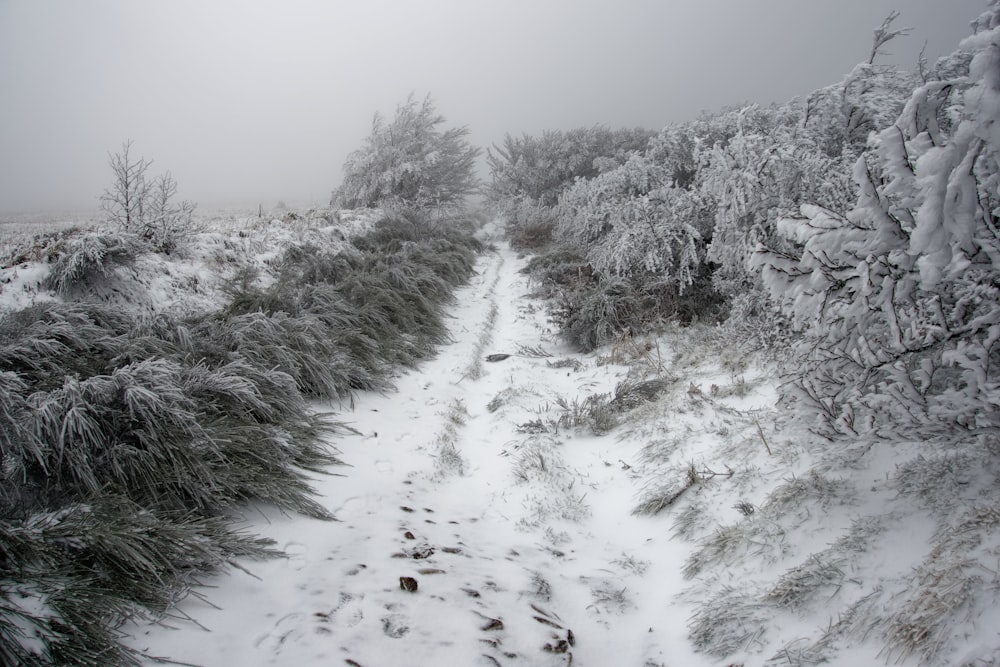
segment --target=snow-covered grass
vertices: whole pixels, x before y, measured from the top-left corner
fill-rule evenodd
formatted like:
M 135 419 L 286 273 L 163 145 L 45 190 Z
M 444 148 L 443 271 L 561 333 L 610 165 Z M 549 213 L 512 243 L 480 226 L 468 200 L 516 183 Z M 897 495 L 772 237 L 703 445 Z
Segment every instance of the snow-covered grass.
M 481 260 L 478 278 L 461 291 L 450 321 L 450 341 L 436 358 L 399 378 L 395 392 L 357 396 L 351 424 L 360 434 L 341 441 L 345 477 L 322 484 L 327 504 L 340 521 L 319 532 L 306 527 L 303 519 L 270 517 L 265 533 L 296 544 L 297 558 L 252 568 L 261 581 L 235 573 L 219 584 L 215 610 L 195 601 L 181 608 L 205 627 L 184 623 L 177 629 L 135 626 L 136 646 L 200 665 L 345 662 L 349 664 L 570 664 L 578 665 L 877 664 L 889 657 L 904 664 L 953 664 L 956 632 L 969 635 L 962 647 L 988 655 L 992 607 L 981 594 L 971 606 L 976 620 L 954 614 L 957 599 L 940 596 L 986 583 L 986 571 L 943 558 L 945 540 L 990 530 L 989 512 L 970 515 L 968 525 L 937 537 L 929 511 L 901 497 L 882 467 L 833 468 L 816 440 L 781 425 L 774 407 L 778 377 L 774 365 L 696 343 L 723 339 L 709 328 L 676 329 L 579 354 L 556 338 L 542 306 L 526 297 L 528 279 L 515 271 L 525 262 L 504 249 Z M 600 402 L 615 418 L 596 429 L 584 406 Z M 479 377 L 469 376 L 469 355 L 511 354 L 502 360 L 482 363 Z M 401 576 L 417 581 L 415 592 L 397 585 Z M 925 628 L 936 652 L 926 653 Z
M 413 356 L 410 344 L 395 353 L 415 368 L 368 386 L 355 368 L 350 400 L 312 402 L 311 411 L 335 411 L 351 430 L 334 441 L 341 461 L 334 475 L 308 474 L 318 511 L 336 518 L 330 523 L 258 502 L 240 505 L 241 536 L 264 535 L 274 543 L 233 542 L 224 561 L 237 565 L 173 607 L 173 597 L 150 620 L 134 619 L 120 629 L 128 646 L 154 665 L 158 656 L 198 665 L 313 664 L 614 665 L 997 664 L 999 509 L 989 480 L 996 478 L 996 439 L 984 435 L 975 446 L 929 448 L 921 443 L 833 443 L 807 431 L 776 408 L 779 379 L 776 350 L 751 353 L 725 330 L 710 325 L 668 326 L 644 336 L 619 334 L 590 354 L 573 351 L 557 334 L 544 302 L 531 297 L 531 278 L 519 272 L 527 260 L 502 246 L 480 257 L 469 285 L 460 289 L 432 338 L 441 343 L 436 356 Z M 293 288 L 304 275 L 331 277 L 343 268 L 332 253 L 310 251 L 323 227 L 275 230 L 275 224 L 238 230 L 231 245 L 205 241 L 234 259 L 219 261 L 214 251 L 192 251 L 175 259 L 230 272 L 203 293 L 229 310 L 224 322 L 310 302 Z M 6 598 L 7 628 L 40 648 L 31 619 L 51 615 L 55 583 L 47 578 Z M 438 292 L 429 276 L 374 263 L 376 272 L 347 313 L 363 312 L 372 285 L 418 283 Z M 285 359 L 292 351 L 277 349 L 257 363 L 303 367 L 301 386 L 323 387 L 307 378 L 337 365 Z M 434 255 L 435 276 L 460 272 L 461 260 Z M 183 300 L 163 293 L 158 314 L 185 311 Z M 130 353 L 137 364 L 149 350 L 135 342 Z M 251 560 L 279 548 L 280 559 Z M 31 530 L 51 530 L 40 516 Z M 264 238 L 284 238 L 278 251 Z
M 358 389 L 387 388 L 398 367 L 428 357 L 445 337 L 442 308 L 454 287 L 468 279 L 479 246 L 468 224 L 456 220 L 443 227 L 411 216 L 316 214 L 260 227 L 269 242 L 254 241 L 252 233 L 191 232 L 170 256 L 161 254 L 135 236 L 116 230 L 73 231 L 32 238 L 16 246 L 4 268 L 9 285 L 21 271 L 43 278 L 8 294 L 0 313 L 0 435 L 3 446 L 0 524 L 4 546 L 0 568 L 0 657 L 5 664 L 113 664 L 136 661 L 136 651 L 119 642 L 118 626 L 132 616 L 169 614 L 175 602 L 200 586 L 199 577 L 236 564 L 234 557 L 275 557 L 271 541 L 246 530 L 240 514 L 250 501 L 327 521 L 333 514 L 315 499 L 311 476 L 338 464 L 332 434 L 345 430 L 305 399 L 347 399 Z M 205 281 L 174 281 L 184 275 L 206 275 Z M 21 295 L 33 291 L 32 304 L 25 307 Z

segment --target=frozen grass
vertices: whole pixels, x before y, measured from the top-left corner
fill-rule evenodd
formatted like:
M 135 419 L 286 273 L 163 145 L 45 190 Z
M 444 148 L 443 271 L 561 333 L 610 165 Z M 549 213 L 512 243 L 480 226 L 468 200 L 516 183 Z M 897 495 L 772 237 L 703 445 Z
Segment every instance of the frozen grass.
M 1000 587 L 1000 577 L 996 569 L 998 551 L 995 538 L 1000 524 L 1000 508 L 994 504 L 977 504 L 962 513 L 955 525 L 944 528 L 935 536 L 933 548 L 915 572 L 911 575 L 907 591 L 889 619 L 885 631 L 885 654 L 889 659 L 899 659 L 916 654 L 925 665 L 939 662 L 949 649 L 954 648 L 953 623 L 957 620 L 968 620 L 978 617 L 993 604 Z
M 559 409 L 560 413 L 557 423 L 559 427 L 599 435 L 605 434 L 617 427 L 619 423 L 618 412 L 612 404 L 610 394 L 592 394 L 587 396 L 582 400 L 576 398 L 569 400 L 563 397 L 557 397 L 554 402 Z
M 463 475 L 465 468 L 465 463 L 458 447 L 460 429 L 464 426 L 469 415 L 464 403 L 460 398 L 456 398 L 451 401 L 445 414 L 445 422 L 443 428 L 437 435 L 436 439 L 437 449 L 436 460 L 437 474 L 442 475 L 454 474 Z
M 50 236 L 38 253 L 52 264 L 42 288 L 55 290 L 63 299 L 0 315 L 0 442 L 3 446 L 0 498 L 0 663 L 102 665 L 137 662 L 137 654 L 117 643 L 116 628 L 131 615 L 160 616 L 198 584 L 198 576 L 228 567 L 236 556 L 270 557 L 277 554 L 268 541 L 240 531 L 232 516 L 250 501 L 320 518 L 332 516 L 313 496 L 311 476 L 339 462 L 328 439 L 340 426 L 307 407 L 307 398 L 348 398 L 357 389 L 387 388 L 396 368 L 427 358 L 446 337 L 442 317 L 453 288 L 469 278 L 480 245 L 461 221 L 431 222 L 411 216 L 386 217 L 349 248 L 339 235 L 300 229 L 300 239 L 262 263 L 241 261 L 240 241 L 218 243 L 220 265 L 235 264 L 224 290 L 230 300 L 219 310 L 185 318 L 130 310 L 128 289 L 141 289 L 142 282 L 112 284 L 115 268 L 133 261 L 146 250 L 125 234 L 95 233 Z M 458 402 L 450 407 L 448 427 L 459 427 L 464 409 Z M 442 454 L 456 453 L 446 431 L 441 438 Z
M 591 515 L 591 509 L 585 499 L 586 495 L 577 485 L 577 479 L 567 466 L 559 451 L 561 443 L 556 437 L 546 434 L 526 436 L 518 445 L 512 469 L 513 477 L 521 484 L 530 484 L 532 489 L 541 489 L 541 492 L 532 491 L 526 499 L 530 514 L 520 520 L 520 526 L 526 529 L 550 524 L 554 519 L 578 522 Z
M 633 510 L 633 514 L 655 515 L 678 502 L 683 495 L 692 488 L 704 481 L 692 462 L 685 468 L 674 469 L 670 473 L 658 475 L 657 487 L 645 493 L 643 499 Z
M 644 375 L 667 376 L 669 362 L 657 336 L 634 336 L 631 331 L 625 331 L 618 335 L 611 345 L 610 352 L 606 358 L 608 363 L 629 366 L 632 372 L 639 371 Z
M 139 253 L 147 249 L 146 244 L 136 236 L 122 232 L 93 232 L 76 236 L 67 241 L 65 249 L 60 252 L 41 287 L 63 296 L 69 296 L 75 291 L 93 287 L 98 280 L 110 280 L 117 268 L 131 264 Z
M 821 555 L 814 554 L 809 557 L 806 562 L 790 570 L 781 576 L 765 596 L 765 599 L 779 607 L 795 609 L 811 602 L 821 594 L 831 597 L 838 592 L 847 576 L 844 559 L 829 559 Z
M 727 586 L 722 586 L 719 591 L 701 603 L 689 621 L 689 637 L 698 649 L 716 657 L 724 657 L 731 654 L 757 648 L 762 645 L 768 622 L 771 615 L 770 610 L 755 597 Z

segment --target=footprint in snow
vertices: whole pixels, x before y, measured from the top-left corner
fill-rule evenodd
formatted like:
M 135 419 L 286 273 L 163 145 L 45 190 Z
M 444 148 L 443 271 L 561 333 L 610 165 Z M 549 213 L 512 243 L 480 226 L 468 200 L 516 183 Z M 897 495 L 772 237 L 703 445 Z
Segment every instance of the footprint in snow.
M 334 513 L 340 520 L 353 516 L 361 516 L 363 511 L 368 505 L 367 501 L 362 496 L 352 496 L 344 501 L 339 507 L 335 508 Z
M 356 626 L 364 619 L 363 604 L 364 596 L 355 597 L 347 593 L 341 593 L 338 605 L 327 616 L 330 622 L 333 622 L 338 625 L 350 628 Z
M 295 542 L 289 542 L 283 548 L 286 558 L 289 567 L 294 570 L 301 570 L 307 565 L 307 556 L 308 549 L 305 545 Z
M 383 631 L 385 635 L 391 638 L 400 638 L 406 635 L 410 629 L 407 623 L 407 619 L 405 615 L 397 613 L 391 613 L 381 618 Z

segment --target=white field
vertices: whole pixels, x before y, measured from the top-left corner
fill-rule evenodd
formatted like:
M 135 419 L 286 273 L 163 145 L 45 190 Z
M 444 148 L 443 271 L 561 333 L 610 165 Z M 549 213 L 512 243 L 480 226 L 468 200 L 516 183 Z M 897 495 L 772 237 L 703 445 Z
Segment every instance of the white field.
M 919 664 L 918 655 L 884 651 L 883 628 L 911 592 L 916 569 L 927 561 L 936 524 L 931 514 L 900 495 L 889 479 L 907 453 L 888 448 L 862 462 L 815 471 L 820 444 L 778 419 L 775 369 L 735 349 L 718 347 L 711 328 L 671 329 L 641 340 L 626 340 L 588 355 L 571 352 L 557 340 L 543 302 L 533 299 L 521 258 L 496 239 L 498 250 L 483 255 L 471 284 L 459 290 L 450 318 L 451 342 L 415 371 L 402 374 L 389 394 L 360 394 L 349 404 L 316 404 L 359 431 L 331 442 L 348 464 L 315 481 L 324 505 L 337 516 L 333 523 L 282 514 L 264 506 L 246 509 L 247 527 L 276 541 L 287 557 L 267 562 L 240 562 L 159 622 L 138 621 L 123 627 L 128 643 L 159 660 L 208 666 L 301 665 L 407 666 L 480 665 L 668 666 L 813 664 L 821 658 L 831 665 Z M 173 312 L 192 312 L 217 305 L 228 251 L 263 268 L 288 238 L 335 233 L 331 228 L 242 223 L 224 231 L 213 231 L 176 258 L 146 258 L 128 302 Z M 933 664 L 995 665 L 999 619 L 996 572 L 983 575 L 980 596 L 944 621 L 946 649 Z M 621 382 L 664 379 L 659 396 L 617 416 L 621 423 L 603 436 L 567 423 L 592 395 L 613 394 Z M 3 311 L 40 297 L 21 276 L 43 275 L 44 269 L 31 263 L 4 269 Z M 653 515 L 633 515 L 634 508 L 650 501 L 664 505 Z M 180 293 L 193 274 L 201 287 L 194 294 Z M 417 591 L 402 590 L 400 577 L 416 579 Z M 981 548 L 998 550 L 995 530 Z M 494 352 L 512 355 L 494 363 L 484 359 Z M 687 485 L 690 468 L 699 482 Z

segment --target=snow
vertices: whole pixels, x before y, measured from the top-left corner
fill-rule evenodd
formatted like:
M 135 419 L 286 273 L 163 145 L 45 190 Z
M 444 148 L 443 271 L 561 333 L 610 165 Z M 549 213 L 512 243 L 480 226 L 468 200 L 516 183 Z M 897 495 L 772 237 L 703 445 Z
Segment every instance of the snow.
M 635 460 L 638 445 L 620 446 L 611 438 L 518 433 L 515 427 L 550 412 L 555 397 L 615 388 L 625 369 L 613 366 L 589 366 L 580 372 L 546 366 L 547 358 L 519 356 L 484 365 L 480 380 L 468 378 L 468 367 L 482 340 L 493 339 L 489 349 L 507 352 L 541 344 L 552 353 L 570 355 L 552 340 L 542 308 L 523 299 L 526 278 L 516 272 L 523 262 L 506 249 L 486 257 L 474 282 L 460 292 L 451 323 L 453 342 L 417 371 L 399 378 L 395 392 L 358 396 L 347 418 L 359 434 L 334 443 L 350 466 L 316 481 L 325 505 L 337 515 L 335 523 L 281 515 L 262 507 L 247 515 L 254 528 L 276 540 L 289 556 L 279 561 L 243 564 L 253 574 L 237 571 L 212 583 L 205 602 L 191 597 L 177 612 L 198 621 L 132 627 L 134 645 L 150 654 L 202 665 L 331 664 L 493 664 L 485 655 L 504 664 L 513 653 L 529 664 L 566 664 L 569 653 L 582 665 L 638 664 L 680 657 L 688 609 L 669 600 L 681 584 L 677 572 L 686 548 L 669 539 L 660 520 L 632 516 L 637 480 L 618 460 Z M 519 482 L 513 472 L 523 452 L 534 445 L 548 472 Z M 461 470 L 442 462 L 439 450 L 450 432 L 461 459 Z M 492 413 L 486 407 L 503 390 L 513 388 L 511 402 Z M 400 590 L 400 576 L 417 579 L 417 592 Z M 688 651 L 683 664 L 711 664 Z M 485 328 L 493 304 L 497 310 L 494 329 Z M 567 647 L 570 629 L 576 646 Z
M 337 518 L 330 523 L 254 505 L 244 512 L 248 530 L 274 539 L 286 557 L 269 561 L 241 561 L 229 573 L 215 577 L 162 619 L 132 621 L 122 628 L 128 644 L 146 653 L 150 666 L 162 659 L 196 665 L 568 665 L 764 665 L 819 654 L 830 665 L 882 664 L 886 659 L 880 628 L 912 593 L 919 572 L 938 566 L 929 553 L 940 536 L 932 512 L 899 491 L 900 471 L 918 452 L 892 446 L 842 454 L 843 466 L 810 435 L 781 427 L 775 370 L 735 350 L 713 347 L 710 328 L 670 329 L 580 355 L 561 343 L 521 269 L 527 262 L 495 238 L 500 225 L 491 222 L 480 231 L 499 248 L 481 257 L 476 277 L 458 292 L 449 318 L 451 342 L 417 369 L 400 375 L 392 392 L 358 394 L 350 403 L 314 405 L 357 430 L 330 442 L 347 464 L 315 479 L 320 500 Z M 201 233 L 177 256 L 144 255 L 132 270 L 136 288 L 123 304 L 177 313 L 217 307 L 220 286 L 234 265 L 255 264 L 266 281 L 281 246 L 316 234 L 349 235 L 368 226 L 369 218 L 341 211 L 338 224 L 243 222 Z M 578 418 L 590 396 L 614 396 L 624 383 L 663 379 L 664 392 L 618 416 L 620 424 L 598 436 Z M 987 661 L 1000 609 L 984 597 L 948 627 L 969 660 Z M 843 576 L 796 599 L 795 574 L 832 571 Z M 636 507 L 682 489 L 692 468 L 701 479 L 654 514 L 635 514 Z M 1000 552 L 995 531 L 984 534 L 978 553 Z M 17 274 L 43 276 L 42 264 L 19 265 Z M 8 290 L 0 296 L 0 312 L 19 305 Z M 792 603 L 764 603 L 780 589 Z M 893 655 L 900 665 L 917 665 L 917 656 Z M 967 484 L 969 499 L 989 491 Z M 492 352 L 511 355 L 495 363 L 484 360 Z M 402 578 L 416 579 L 416 591 L 404 590 Z M 823 634 L 842 622 L 846 632 Z
M 168 314 L 181 317 L 212 312 L 224 306 L 228 298 L 224 292 L 225 282 L 233 280 L 239 269 L 253 268 L 259 271 L 258 280 L 264 287 L 275 277 L 274 261 L 291 243 L 305 244 L 322 237 L 324 247 L 335 248 L 354 236 L 369 231 L 381 211 L 310 211 L 282 219 L 261 218 L 249 212 L 206 212 L 201 221 L 201 229 L 185 238 L 174 254 L 141 253 L 127 266 L 115 269 L 122 284 L 110 293 L 95 295 L 105 302 L 120 305 L 140 315 Z M 18 255 L 24 260 L 10 266 L 0 266 L 0 314 L 58 298 L 41 287 L 62 237 L 56 230 L 67 227 L 67 223 L 37 221 L 30 224 L 14 221 L 0 226 L 0 248 L 5 256 Z

